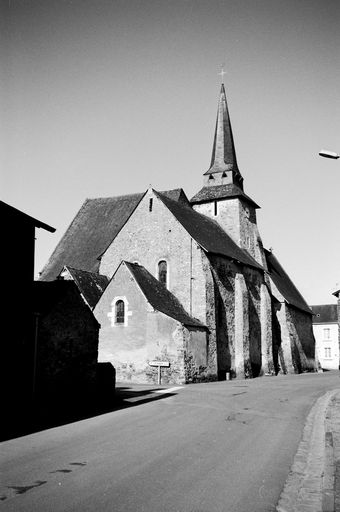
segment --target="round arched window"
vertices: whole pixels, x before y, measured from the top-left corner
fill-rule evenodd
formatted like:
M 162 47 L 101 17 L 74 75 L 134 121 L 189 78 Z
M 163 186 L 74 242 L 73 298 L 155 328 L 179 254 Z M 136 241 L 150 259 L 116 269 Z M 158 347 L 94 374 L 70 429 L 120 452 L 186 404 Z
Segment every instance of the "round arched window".
M 158 263 L 158 280 L 163 284 L 166 286 L 167 284 L 167 262 L 163 260 Z
M 120 324 L 124 323 L 125 319 L 125 305 L 123 300 L 117 300 L 116 304 L 115 305 L 115 319 L 116 323 Z

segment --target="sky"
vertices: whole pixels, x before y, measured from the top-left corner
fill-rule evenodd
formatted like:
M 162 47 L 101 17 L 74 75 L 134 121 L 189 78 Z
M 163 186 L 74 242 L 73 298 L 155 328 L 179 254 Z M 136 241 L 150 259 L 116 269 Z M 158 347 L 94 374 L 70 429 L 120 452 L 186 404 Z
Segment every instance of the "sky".
M 271 249 L 309 304 L 335 303 L 332 292 L 340 284 L 340 160 L 323 159 L 317 154 L 323 147 L 340 153 L 340 2 L 333 0 L 75 0 L 0 0 L 0 136 L 1 200 L 56 228 L 55 234 L 36 229 L 36 276 L 40 271 L 86 198 L 115 196 L 144 191 L 151 186 L 159 191 L 182 187 L 190 199 L 202 186 L 204 172 L 209 169 L 221 78 L 219 74 L 222 64 L 226 72 L 224 79 L 239 168 L 244 178 L 245 191 L 261 208 L 258 212 L 258 224 L 264 246 Z

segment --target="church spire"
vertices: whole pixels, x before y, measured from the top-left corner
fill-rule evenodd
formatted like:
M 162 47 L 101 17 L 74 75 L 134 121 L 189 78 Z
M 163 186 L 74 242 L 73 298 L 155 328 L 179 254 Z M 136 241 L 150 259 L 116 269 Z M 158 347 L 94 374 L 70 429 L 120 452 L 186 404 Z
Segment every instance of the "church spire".
M 238 168 L 232 130 L 230 121 L 224 84 L 222 82 L 219 100 L 216 124 L 211 163 L 209 170 L 204 174 L 207 176 L 209 185 L 215 185 L 214 180 L 215 178 L 219 178 L 218 183 L 222 177 L 224 183 L 234 183 L 243 189 L 242 183 L 243 179 Z M 230 178 L 225 180 L 224 178 Z

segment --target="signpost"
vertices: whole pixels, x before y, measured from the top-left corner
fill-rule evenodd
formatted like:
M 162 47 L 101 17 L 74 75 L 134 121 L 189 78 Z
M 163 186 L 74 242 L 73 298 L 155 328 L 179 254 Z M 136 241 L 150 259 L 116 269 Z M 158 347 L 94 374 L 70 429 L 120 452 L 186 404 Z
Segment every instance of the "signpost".
M 153 367 L 158 367 L 158 385 L 161 385 L 161 368 L 164 367 L 170 367 L 170 362 L 166 361 L 151 361 L 150 360 L 149 365 Z

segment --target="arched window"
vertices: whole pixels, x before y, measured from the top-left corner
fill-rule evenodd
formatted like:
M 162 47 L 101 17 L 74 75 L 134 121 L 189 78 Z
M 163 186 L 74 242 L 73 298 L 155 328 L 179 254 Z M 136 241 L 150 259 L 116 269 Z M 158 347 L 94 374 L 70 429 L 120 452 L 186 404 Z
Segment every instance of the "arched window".
M 167 286 L 167 262 L 163 260 L 158 263 L 158 280 L 163 284 L 166 286 Z
M 115 304 L 115 322 L 118 324 L 124 324 L 125 318 L 125 305 L 123 300 L 117 300 L 117 302 Z

